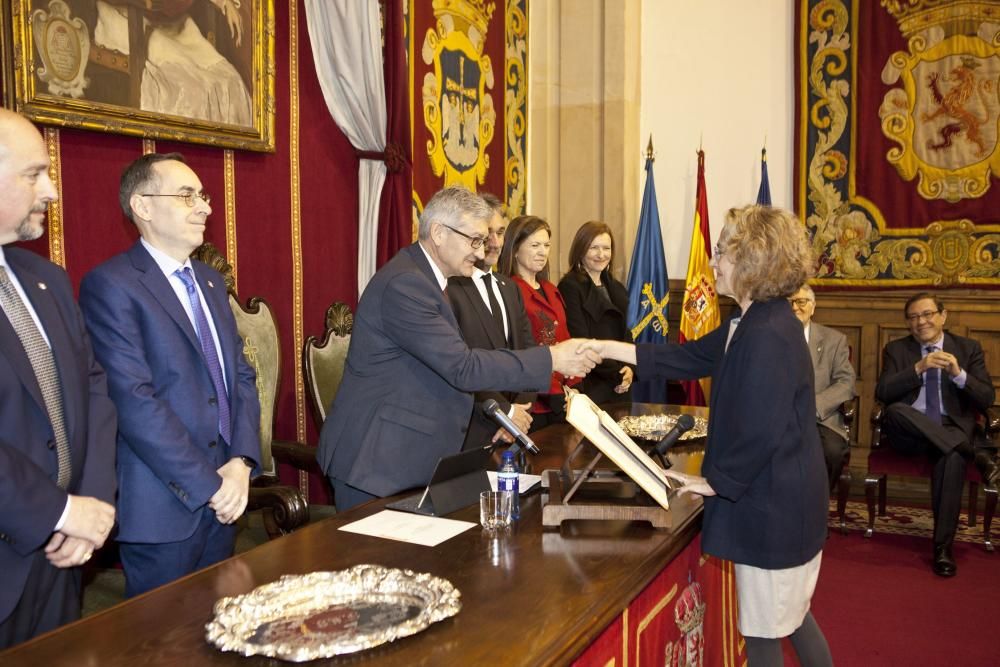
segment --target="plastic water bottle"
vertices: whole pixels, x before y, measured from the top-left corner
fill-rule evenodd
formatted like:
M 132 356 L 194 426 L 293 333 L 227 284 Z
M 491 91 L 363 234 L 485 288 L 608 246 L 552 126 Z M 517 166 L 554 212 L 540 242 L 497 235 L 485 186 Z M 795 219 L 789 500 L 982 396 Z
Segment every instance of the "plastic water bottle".
M 509 451 L 505 451 L 502 456 L 501 464 L 498 470 L 498 478 L 497 483 L 498 491 L 512 491 L 512 504 L 511 517 L 515 520 L 519 519 L 519 470 L 515 462 L 514 453 Z

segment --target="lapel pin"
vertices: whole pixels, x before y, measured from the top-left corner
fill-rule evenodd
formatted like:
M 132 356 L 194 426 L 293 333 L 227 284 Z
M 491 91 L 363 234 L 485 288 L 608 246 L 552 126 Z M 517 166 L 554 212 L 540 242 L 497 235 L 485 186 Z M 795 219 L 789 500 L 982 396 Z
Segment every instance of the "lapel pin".
M 39 282 L 38 284 L 38 288 L 42 290 L 46 290 L 47 289 L 47 285 L 43 282 Z
M 210 288 L 214 288 L 214 285 L 212 281 L 210 280 L 206 282 Z

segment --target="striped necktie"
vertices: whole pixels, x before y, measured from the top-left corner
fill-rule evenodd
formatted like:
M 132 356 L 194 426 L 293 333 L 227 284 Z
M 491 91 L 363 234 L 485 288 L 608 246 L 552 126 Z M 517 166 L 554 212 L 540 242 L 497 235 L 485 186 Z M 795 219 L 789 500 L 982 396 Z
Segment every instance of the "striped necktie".
M 940 369 L 936 368 L 930 368 L 926 371 L 925 382 L 925 415 L 930 419 L 936 423 L 941 423 L 940 386 Z M 929 346 L 925 348 L 927 354 L 934 352 L 937 346 Z
M 62 489 L 67 489 L 71 479 L 71 461 L 67 431 L 65 426 L 64 411 L 60 380 L 52 351 L 46 342 L 8 276 L 6 268 L 0 265 L 0 303 L 23 346 L 38 382 L 49 419 L 54 432 L 58 471 L 57 484 Z

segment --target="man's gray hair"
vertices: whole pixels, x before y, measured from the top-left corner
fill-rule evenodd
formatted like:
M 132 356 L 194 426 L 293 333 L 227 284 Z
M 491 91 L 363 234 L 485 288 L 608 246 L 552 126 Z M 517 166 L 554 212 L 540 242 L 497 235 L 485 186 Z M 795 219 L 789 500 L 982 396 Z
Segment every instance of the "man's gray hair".
M 493 215 L 493 210 L 481 197 L 462 186 L 451 186 L 436 193 L 427 203 L 419 218 L 418 239 L 425 240 L 430 237 L 431 224 L 435 222 L 458 229 L 462 226 L 463 221 L 470 219 L 476 221 L 489 221 Z
M 808 293 L 810 299 L 815 303 L 815 293 L 809 283 L 803 283 L 799 289 Z

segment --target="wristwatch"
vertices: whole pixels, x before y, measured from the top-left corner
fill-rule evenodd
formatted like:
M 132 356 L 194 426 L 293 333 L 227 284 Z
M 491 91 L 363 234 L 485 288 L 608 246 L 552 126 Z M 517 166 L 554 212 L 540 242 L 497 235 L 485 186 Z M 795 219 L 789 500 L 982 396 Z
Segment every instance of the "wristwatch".
M 249 457 L 245 456 L 240 456 L 241 461 L 252 471 L 256 466 L 255 461 Z

